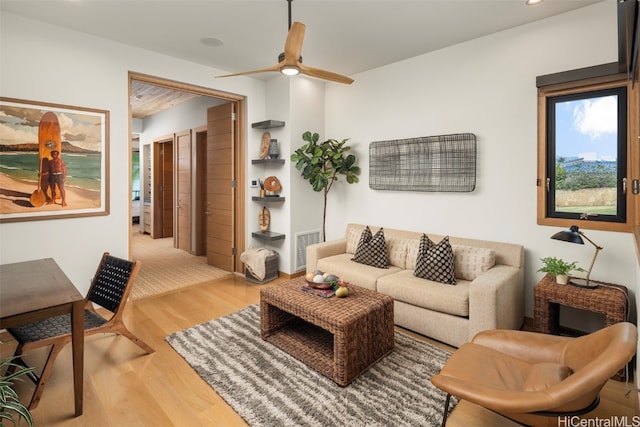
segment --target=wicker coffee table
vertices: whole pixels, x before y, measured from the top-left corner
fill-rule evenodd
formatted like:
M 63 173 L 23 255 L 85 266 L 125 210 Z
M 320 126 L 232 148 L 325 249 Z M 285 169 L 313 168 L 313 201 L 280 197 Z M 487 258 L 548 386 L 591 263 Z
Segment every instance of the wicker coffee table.
M 302 277 L 261 289 L 261 335 L 263 339 L 273 344 L 341 386 L 345 386 L 390 352 L 394 346 L 393 301 L 391 297 L 353 285 L 349 287 L 350 295 L 346 298 L 325 298 L 304 292 L 299 288 L 305 282 Z

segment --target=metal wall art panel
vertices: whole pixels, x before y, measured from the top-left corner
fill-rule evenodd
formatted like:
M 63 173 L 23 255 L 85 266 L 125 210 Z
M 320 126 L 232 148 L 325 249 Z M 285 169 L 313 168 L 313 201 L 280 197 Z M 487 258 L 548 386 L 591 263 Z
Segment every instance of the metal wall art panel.
M 476 160 L 477 146 L 475 134 L 470 133 L 453 134 L 384 141 L 375 141 L 370 143 L 369 150 L 369 185 L 371 189 L 382 190 L 433 192 L 470 192 L 475 189 L 476 181 Z

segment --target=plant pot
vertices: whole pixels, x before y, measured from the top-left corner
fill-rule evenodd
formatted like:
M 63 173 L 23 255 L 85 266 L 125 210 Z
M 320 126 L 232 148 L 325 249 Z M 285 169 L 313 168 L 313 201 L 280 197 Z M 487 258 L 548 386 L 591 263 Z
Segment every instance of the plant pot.
M 557 275 L 556 278 L 556 282 L 563 285 L 568 283 L 568 279 L 569 279 L 568 275 Z

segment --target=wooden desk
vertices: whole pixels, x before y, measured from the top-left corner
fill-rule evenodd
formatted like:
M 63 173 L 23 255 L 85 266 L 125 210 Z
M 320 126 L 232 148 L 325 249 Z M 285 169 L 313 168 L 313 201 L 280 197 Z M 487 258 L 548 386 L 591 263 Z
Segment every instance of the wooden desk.
M 63 314 L 71 313 L 72 323 L 72 342 L 75 404 L 75 416 L 81 415 L 83 411 L 83 364 L 84 342 L 84 298 L 52 258 L 0 265 L 0 330 Z

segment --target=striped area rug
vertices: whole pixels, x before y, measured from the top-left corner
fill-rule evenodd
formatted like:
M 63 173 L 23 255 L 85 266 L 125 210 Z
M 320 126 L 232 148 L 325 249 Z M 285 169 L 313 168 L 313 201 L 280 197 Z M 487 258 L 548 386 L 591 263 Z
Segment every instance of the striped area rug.
M 251 426 L 438 426 L 441 422 L 445 394 L 431 385 L 429 378 L 440 370 L 450 353 L 401 333 L 395 332 L 395 347 L 393 351 L 346 387 L 341 387 L 260 338 L 260 320 L 259 305 L 255 304 L 235 313 L 169 335 L 165 339 L 215 391 Z M 456 400 L 452 398 L 451 409 L 456 405 Z

